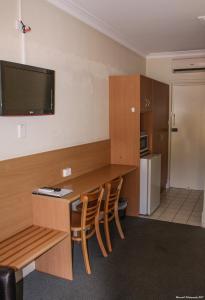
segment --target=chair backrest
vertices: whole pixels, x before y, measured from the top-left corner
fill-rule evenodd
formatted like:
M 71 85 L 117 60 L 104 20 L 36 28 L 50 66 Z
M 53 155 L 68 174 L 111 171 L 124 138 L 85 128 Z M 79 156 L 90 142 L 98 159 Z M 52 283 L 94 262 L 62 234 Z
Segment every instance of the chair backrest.
M 98 221 L 99 216 L 101 201 L 103 196 L 104 190 L 105 189 L 101 187 L 91 192 L 84 194 L 81 196 L 81 200 L 83 204 L 82 207 L 81 222 L 81 226 L 82 230 L 84 230 L 89 226 L 94 225 L 96 218 Z
M 123 179 L 122 177 L 118 177 L 105 185 L 106 191 L 106 198 L 104 206 L 104 212 L 107 213 L 114 213 L 115 206 L 117 209 L 120 195 L 120 192 L 122 187 Z

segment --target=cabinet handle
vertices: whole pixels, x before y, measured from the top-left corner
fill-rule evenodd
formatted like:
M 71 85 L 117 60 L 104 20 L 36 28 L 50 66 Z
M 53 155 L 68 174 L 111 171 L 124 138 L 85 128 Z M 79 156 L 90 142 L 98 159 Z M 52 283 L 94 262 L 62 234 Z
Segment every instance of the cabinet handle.
M 172 113 L 172 126 L 175 127 L 175 113 Z

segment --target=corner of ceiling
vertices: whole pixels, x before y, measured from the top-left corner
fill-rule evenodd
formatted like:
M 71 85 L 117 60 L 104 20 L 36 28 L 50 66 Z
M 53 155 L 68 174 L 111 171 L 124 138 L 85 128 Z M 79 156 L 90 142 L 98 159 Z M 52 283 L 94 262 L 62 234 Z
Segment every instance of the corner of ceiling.
M 161 58 L 183 58 L 190 57 L 188 58 L 205 56 L 205 49 L 195 50 L 180 51 L 162 52 L 154 52 L 147 54 L 140 51 L 134 43 L 130 41 L 122 34 L 117 30 L 110 25 L 106 23 L 101 19 L 90 13 L 85 9 L 76 4 L 73 0 L 46 0 L 55 6 L 71 15 L 90 26 L 100 32 L 109 37 L 120 44 L 129 49 L 138 55 L 146 59 Z
M 70 0 L 46 0 L 50 3 L 62 10 L 75 17 L 100 32 L 109 37 L 120 44 L 134 52 L 138 55 L 144 57 L 142 58 L 146 58 L 146 54 L 137 49 L 137 47 L 131 42 L 127 40 L 125 36 L 124 36 L 117 30 L 108 24 L 107 24 L 102 20 L 93 15 L 83 8 L 77 5 L 74 1 Z

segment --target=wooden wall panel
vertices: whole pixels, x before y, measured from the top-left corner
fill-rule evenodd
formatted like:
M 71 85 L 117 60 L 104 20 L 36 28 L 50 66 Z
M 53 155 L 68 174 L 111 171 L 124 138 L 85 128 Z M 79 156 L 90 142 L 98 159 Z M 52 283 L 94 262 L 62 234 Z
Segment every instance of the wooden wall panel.
M 66 167 L 72 167 L 72 174 L 69 178 L 74 178 L 85 173 L 104 166 L 110 163 L 110 140 L 98 142 L 51 151 L 32 155 L 8 160 L 2 161 L 0 163 L 0 241 L 32 224 L 32 208 L 31 193 L 36 187 L 51 185 L 67 180 L 68 178 L 62 178 L 62 169 Z

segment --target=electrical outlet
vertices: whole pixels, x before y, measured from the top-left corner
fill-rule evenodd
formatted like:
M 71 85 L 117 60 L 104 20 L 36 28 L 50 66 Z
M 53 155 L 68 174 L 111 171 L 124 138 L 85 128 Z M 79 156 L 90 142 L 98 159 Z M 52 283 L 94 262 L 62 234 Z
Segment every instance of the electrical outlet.
M 72 172 L 71 168 L 66 168 L 62 170 L 62 176 L 65 177 L 71 176 Z

